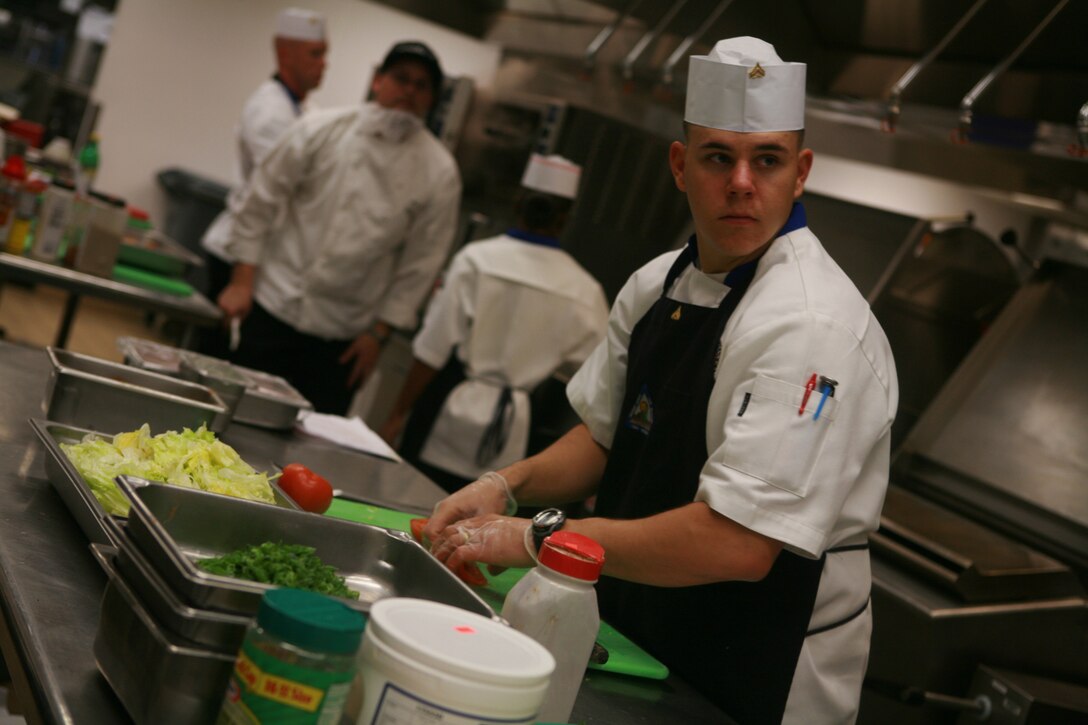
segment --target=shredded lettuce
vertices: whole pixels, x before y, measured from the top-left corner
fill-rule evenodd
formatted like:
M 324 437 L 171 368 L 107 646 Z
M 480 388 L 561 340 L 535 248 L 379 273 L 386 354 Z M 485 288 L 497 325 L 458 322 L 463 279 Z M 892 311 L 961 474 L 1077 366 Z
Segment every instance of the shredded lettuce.
M 180 433 L 171 431 L 152 436 L 146 423 L 140 429 L 115 435 L 111 441 L 89 433 L 79 444 L 60 444 L 61 448 L 80 473 L 101 505 L 109 514 L 127 516 L 130 504 L 113 481 L 116 476 L 129 475 L 160 482 L 253 500 L 271 503 L 275 501 L 268 475 L 256 471 L 245 462 L 232 447 L 216 439 L 215 435 L 202 426 L 196 431 L 186 428 Z

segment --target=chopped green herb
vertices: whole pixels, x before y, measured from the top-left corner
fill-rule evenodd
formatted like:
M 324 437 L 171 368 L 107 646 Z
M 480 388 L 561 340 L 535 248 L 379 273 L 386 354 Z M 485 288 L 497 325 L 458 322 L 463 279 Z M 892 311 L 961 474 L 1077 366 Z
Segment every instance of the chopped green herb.
M 338 575 L 335 568 L 322 562 L 312 547 L 274 542 L 266 542 L 261 544 L 245 547 L 220 557 L 198 560 L 195 564 L 208 573 L 244 579 L 279 586 L 310 590 L 319 593 L 355 599 L 359 598 L 359 593 L 348 588 L 343 577 Z

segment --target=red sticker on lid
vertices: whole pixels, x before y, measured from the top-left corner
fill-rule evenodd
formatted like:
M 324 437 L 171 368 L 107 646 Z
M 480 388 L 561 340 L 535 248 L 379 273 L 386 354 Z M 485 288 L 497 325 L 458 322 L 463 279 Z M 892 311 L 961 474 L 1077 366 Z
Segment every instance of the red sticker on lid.
M 454 628 L 457 632 L 465 634 L 475 634 L 476 632 L 474 628 L 470 626 L 466 625 L 461 625 Z

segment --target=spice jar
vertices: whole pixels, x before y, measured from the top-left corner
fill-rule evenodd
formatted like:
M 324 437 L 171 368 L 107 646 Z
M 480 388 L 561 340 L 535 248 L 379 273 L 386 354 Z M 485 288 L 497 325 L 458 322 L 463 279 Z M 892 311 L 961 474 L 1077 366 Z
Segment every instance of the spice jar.
M 365 624 L 365 616 L 331 597 L 297 589 L 271 589 L 263 596 L 256 620 L 248 629 L 236 661 L 217 722 L 221 725 L 262 723 L 337 724 L 340 720 L 355 672 L 356 657 Z

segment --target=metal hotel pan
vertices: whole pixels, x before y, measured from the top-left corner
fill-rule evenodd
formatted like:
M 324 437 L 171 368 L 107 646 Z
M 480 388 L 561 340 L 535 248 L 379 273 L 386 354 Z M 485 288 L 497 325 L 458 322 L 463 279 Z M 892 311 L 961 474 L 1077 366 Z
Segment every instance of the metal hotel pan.
M 229 422 L 228 409 L 218 395 L 208 387 L 132 367 L 49 347 L 47 351 L 51 364 L 51 373 L 45 396 L 45 407 L 48 418 L 55 421 L 104 430 L 130 430 L 147 422 L 154 434 L 186 427 L 195 429 L 203 425 L 216 432 L 221 432 Z
M 118 349 L 124 354 L 126 364 L 147 370 L 178 376 L 204 384 L 227 396 L 233 389 L 229 384 L 244 381 L 245 388 L 233 412 L 233 421 L 276 430 L 289 430 L 293 427 L 300 411 L 312 409 L 312 404 L 282 377 L 244 367 L 140 338 L 122 337 L 117 340 Z M 207 367 L 214 364 L 214 370 L 227 379 L 221 388 L 202 378 L 201 367 Z
M 114 531 L 105 523 L 110 517 L 95 497 L 81 475 L 60 447 L 61 443 L 79 443 L 88 435 L 110 439 L 113 435 L 50 421 L 30 419 L 29 423 L 46 450 L 45 465 L 47 477 L 89 540 L 94 543 L 117 544 Z M 298 510 L 298 504 L 285 494 L 273 480 L 271 484 L 276 506 Z M 231 498 L 217 494 L 208 494 L 215 497 Z M 268 505 L 255 502 L 258 506 Z
M 231 655 L 235 654 L 240 646 L 252 617 L 194 608 L 181 601 L 129 539 L 123 527 L 111 520 L 107 523 L 113 528 L 118 542 L 113 555 L 105 551 L 106 547 L 92 544 L 92 548 L 106 556 L 117 573 L 144 604 L 147 611 L 170 636 L 176 636 L 188 644 Z
M 92 550 L 110 577 L 101 604 L 99 623 L 93 646 L 96 665 L 137 725 L 167 723 L 180 725 L 213 723 L 223 700 L 235 656 L 184 645 L 163 632 L 140 600 L 109 563 L 109 555 L 95 546 Z
M 420 598 L 450 604 L 487 617 L 496 616 L 489 606 L 464 583 L 406 533 L 314 514 L 213 496 L 197 490 L 141 483 L 121 476 L 117 483 L 132 502 L 127 534 L 171 588 L 195 607 L 253 616 L 270 585 L 203 572 L 193 561 L 226 554 L 243 547 L 271 541 L 314 547 L 316 555 L 345 578 L 347 586 L 361 594 L 358 600 L 342 599 L 348 606 L 366 613 L 374 601 L 391 596 Z
M 235 370 L 248 379 L 246 391 L 238 405 L 234 416 L 237 421 L 265 428 L 284 430 L 292 429 L 300 411 L 313 409 L 312 404 L 282 377 L 235 365 Z

